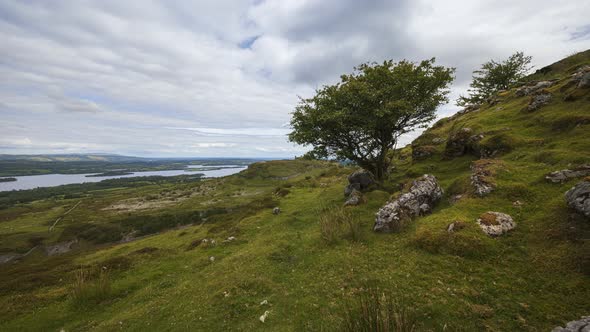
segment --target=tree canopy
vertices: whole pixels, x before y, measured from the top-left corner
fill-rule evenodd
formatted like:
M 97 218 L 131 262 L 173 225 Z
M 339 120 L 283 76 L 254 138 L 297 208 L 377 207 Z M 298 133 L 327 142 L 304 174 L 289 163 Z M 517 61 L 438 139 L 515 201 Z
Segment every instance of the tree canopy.
M 477 105 L 483 103 L 490 97 L 502 90 L 506 90 L 512 87 L 525 77 L 532 67 L 530 63 L 533 57 L 524 55 L 523 52 L 517 52 L 502 62 L 491 60 L 483 64 L 480 69 L 473 72 L 473 78 L 468 91 L 468 96 L 460 96 L 457 101 L 457 106 L 465 106 L 471 104 Z
M 307 99 L 301 98 L 292 115 L 291 124 L 293 130 L 289 135 L 290 141 L 300 144 L 313 146 L 311 153 L 317 157 L 327 157 L 332 156 L 340 160 L 349 159 L 371 172 L 379 181 L 385 176 L 390 163 L 387 157 L 387 152 L 395 147 L 400 135 L 424 126 L 435 118 L 436 107 L 448 101 L 448 87 L 453 79 L 454 68 L 436 67 L 434 58 L 417 64 L 405 60 L 395 63 L 392 59 L 381 63 L 366 63 L 356 67 L 352 74 L 342 75 L 339 83 L 325 86 L 317 90 L 315 96 Z

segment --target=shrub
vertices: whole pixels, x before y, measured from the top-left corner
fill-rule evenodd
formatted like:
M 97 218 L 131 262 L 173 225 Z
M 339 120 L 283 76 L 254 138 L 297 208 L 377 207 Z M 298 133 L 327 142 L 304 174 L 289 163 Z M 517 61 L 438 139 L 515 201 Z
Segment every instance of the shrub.
M 366 291 L 364 291 L 357 295 L 357 301 L 352 305 L 347 306 L 343 315 L 343 323 L 338 331 L 352 331 L 356 332 L 371 331 L 385 331 L 404 332 L 417 331 L 416 323 L 417 319 L 416 314 L 410 309 L 399 301 L 395 300 L 393 294 L 386 292 L 382 292 L 377 289 L 370 288 Z

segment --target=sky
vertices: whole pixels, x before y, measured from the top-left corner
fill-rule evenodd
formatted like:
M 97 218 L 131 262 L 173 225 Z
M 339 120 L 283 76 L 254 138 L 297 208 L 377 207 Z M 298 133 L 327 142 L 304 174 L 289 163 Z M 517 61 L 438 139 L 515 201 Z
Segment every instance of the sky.
M 290 115 L 300 97 L 311 97 L 318 87 L 337 82 L 341 74 L 349 73 L 360 63 L 390 59 L 418 61 L 435 57 L 438 64 L 458 68 L 450 99 L 466 91 L 473 71 L 490 59 L 502 60 L 518 50 L 533 57 L 533 65 L 540 68 L 564 57 L 590 48 L 590 0 L 517 0 L 449 1 L 401 0 L 249 0 L 182 1 L 174 0 L 20 1 L 0 0 L 0 154 L 107 153 L 153 157 L 220 157 L 291 158 L 309 149 L 288 142 Z M 448 116 L 459 110 L 452 102 L 439 108 L 438 117 Z M 420 133 L 414 131 L 401 139 L 402 146 Z

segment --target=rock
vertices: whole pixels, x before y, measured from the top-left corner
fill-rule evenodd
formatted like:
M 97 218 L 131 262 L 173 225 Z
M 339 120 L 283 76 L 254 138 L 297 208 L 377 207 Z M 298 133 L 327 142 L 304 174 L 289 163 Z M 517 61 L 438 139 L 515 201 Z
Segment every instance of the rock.
M 565 327 L 557 327 L 552 330 L 552 332 L 590 332 L 590 316 L 585 316 L 580 319 L 581 320 L 572 321 L 568 322 Z
M 452 233 L 458 231 L 462 229 L 466 226 L 464 222 L 460 221 L 456 221 L 451 223 L 447 226 L 447 232 Z
M 485 233 L 491 236 L 499 236 L 515 228 L 517 224 L 513 221 L 512 217 L 506 214 L 498 212 L 493 212 L 489 211 L 481 215 L 477 220 L 478 225 L 480 226 Z
M 49 256 L 57 255 L 65 253 L 71 251 L 74 244 L 78 243 L 77 239 L 69 241 L 60 243 L 50 246 L 46 246 L 45 249 L 46 254 Z
M 590 178 L 577 184 L 565 193 L 565 198 L 567 203 L 569 207 L 575 210 L 586 217 L 590 218 Z
M 541 81 L 539 82 L 532 82 L 526 85 L 521 87 L 516 90 L 515 95 L 518 97 L 527 96 L 535 93 L 540 90 L 550 87 L 556 83 L 553 81 Z
M 581 78 L 577 85 L 577 88 L 580 89 L 586 88 L 590 88 L 590 72 L 586 72 Z
M 403 194 L 395 200 L 389 202 L 378 211 L 376 215 L 375 225 L 373 229 L 377 232 L 392 232 L 400 229 L 406 221 L 425 214 L 430 213 L 435 204 L 440 200 L 443 194 L 443 190 L 438 183 L 436 179 L 433 175 L 425 175 L 414 181 L 408 192 Z
M 210 256 L 209 259 L 209 261 L 213 263 L 215 261 L 215 257 L 214 256 Z
M 572 178 L 576 178 L 580 177 L 589 176 L 590 174 L 590 164 L 585 164 L 587 165 L 582 165 L 571 170 L 567 169 L 552 172 L 546 175 L 545 179 L 553 183 L 562 183 L 567 181 Z
M 496 186 L 491 177 L 493 176 L 492 166 L 498 162 L 496 160 L 488 159 L 482 159 L 472 163 L 471 168 L 472 172 L 471 177 L 471 184 L 474 188 L 475 194 L 481 197 L 485 196 L 490 193 L 494 190 Z
M 461 156 L 467 153 L 473 152 L 478 155 L 478 146 L 477 142 L 482 139 L 483 139 L 484 135 L 482 134 L 473 134 L 472 128 L 463 128 L 450 136 L 447 142 L 445 149 L 445 156 L 450 157 L 456 157 Z
M 362 193 L 359 191 L 355 189 L 354 189 L 344 204 L 344 206 L 354 206 L 359 205 L 362 201 Z
M 432 144 L 438 145 L 439 144 L 443 143 L 445 140 L 443 138 L 437 137 L 432 139 Z
M 463 195 L 459 194 L 455 195 L 453 195 L 453 196 L 449 198 L 449 202 L 452 204 L 454 204 L 460 200 L 462 199 Z
M 526 108 L 526 111 L 530 111 L 528 112 L 534 111 L 547 104 L 551 101 L 552 97 L 550 93 L 542 91 L 542 92 L 536 94 L 532 96 Z
M 260 305 L 262 306 L 263 305 L 268 305 L 268 300 L 264 299 L 266 300 L 261 301 Z
M 267 318 L 270 312 L 269 311 L 265 311 L 264 314 L 259 317 L 259 320 L 263 323 L 265 323 L 265 321 Z
M 280 214 L 281 210 L 279 207 L 274 207 L 276 208 L 273 208 L 272 212 L 275 216 L 276 215 Z
M 412 147 L 412 158 L 418 160 L 423 159 L 431 156 L 435 153 L 436 149 L 434 146 L 426 145 L 424 146 L 420 146 Z
M 361 192 L 367 190 L 371 185 L 375 183 L 374 177 L 370 172 L 363 169 L 361 169 L 354 172 L 348 176 L 349 185 L 345 189 L 344 193 L 347 198 L 354 190 L 361 191 Z

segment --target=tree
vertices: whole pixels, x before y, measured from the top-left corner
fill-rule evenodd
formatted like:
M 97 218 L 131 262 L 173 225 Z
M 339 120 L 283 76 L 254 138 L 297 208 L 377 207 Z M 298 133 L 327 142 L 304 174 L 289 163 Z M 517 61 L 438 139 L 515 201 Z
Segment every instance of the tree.
M 473 78 L 468 91 L 468 97 L 460 96 L 457 101 L 457 106 L 465 106 L 470 104 L 477 105 L 481 104 L 500 91 L 509 89 L 519 82 L 533 68 L 530 65 L 532 58 L 531 56 L 526 56 L 521 52 L 517 52 L 502 62 L 498 62 L 491 60 L 483 64 L 480 69 L 473 72 Z
M 301 98 L 292 115 L 291 124 L 293 130 L 289 135 L 289 140 L 299 144 L 313 146 L 312 154 L 316 157 L 323 158 L 333 156 L 340 160 L 350 159 L 369 171 L 379 180 L 383 179 L 390 164 L 386 153 L 395 147 L 399 136 L 416 128 L 423 127 L 435 118 L 435 111 L 438 106 L 447 101 L 448 87 L 453 79 L 454 68 L 448 68 L 434 65 L 435 58 L 417 64 L 405 60 L 395 63 L 391 59 L 380 64 L 368 63 L 359 65 L 351 75 L 341 75 L 341 81 L 334 85 L 328 85 L 316 90 L 316 95 L 308 99 Z

